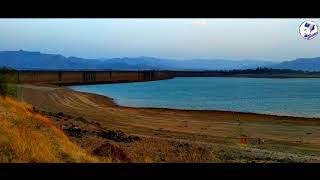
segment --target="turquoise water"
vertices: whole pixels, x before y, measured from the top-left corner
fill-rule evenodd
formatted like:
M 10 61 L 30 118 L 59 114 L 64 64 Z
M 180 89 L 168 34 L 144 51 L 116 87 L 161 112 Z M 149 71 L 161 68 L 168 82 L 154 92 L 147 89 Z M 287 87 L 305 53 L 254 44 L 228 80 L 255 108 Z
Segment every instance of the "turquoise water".
M 302 78 L 286 79 L 250 78 L 208 77 L 180 77 L 175 79 L 147 82 L 130 83 L 97 85 L 92 85 L 72 86 L 71 88 L 78 91 L 89 92 L 108 96 L 113 98 L 117 104 L 124 106 L 137 107 L 150 107 L 165 108 L 186 109 L 209 110 L 224 110 L 244 112 L 250 112 L 268 114 L 313 117 L 320 117 L 320 79 L 307 79 Z

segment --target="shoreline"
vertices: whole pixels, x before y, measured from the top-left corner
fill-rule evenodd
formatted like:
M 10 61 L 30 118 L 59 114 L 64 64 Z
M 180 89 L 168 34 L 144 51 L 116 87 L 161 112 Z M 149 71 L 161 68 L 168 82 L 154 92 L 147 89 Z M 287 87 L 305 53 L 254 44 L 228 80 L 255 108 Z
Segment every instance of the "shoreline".
M 320 117 L 312 117 L 298 116 L 288 115 L 272 114 L 264 113 L 246 112 L 240 111 L 220 110 L 215 110 L 187 109 L 172 108 L 158 107 L 137 107 L 121 105 L 115 102 L 114 98 L 110 97 L 106 95 L 97 94 L 95 93 L 78 91 L 73 89 L 69 86 L 66 86 L 65 88 L 71 91 L 73 91 L 79 93 L 84 93 L 89 94 L 93 96 L 101 96 L 111 101 L 111 102 L 115 107 L 133 109 L 141 109 L 160 110 L 176 111 L 189 112 L 206 112 L 225 113 L 233 113 L 247 115 L 253 115 L 270 116 L 286 118 L 301 118 L 306 119 L 313 120 L 315 119 L 320 120 Z
M 257 76 L 251 75 L 253 76 L 247 75 L 249 76 L 244 75 L 240 75 L 238 76 L 235 75 L 231 76 L 177 76 L 173 78 L 195 78 L 204 77 L 213 78 L 211 77 L 218 78 L 245 78 L 268 79 L 320 79 L 320 76 L 305 76 L 307 77 L 299 76 Z

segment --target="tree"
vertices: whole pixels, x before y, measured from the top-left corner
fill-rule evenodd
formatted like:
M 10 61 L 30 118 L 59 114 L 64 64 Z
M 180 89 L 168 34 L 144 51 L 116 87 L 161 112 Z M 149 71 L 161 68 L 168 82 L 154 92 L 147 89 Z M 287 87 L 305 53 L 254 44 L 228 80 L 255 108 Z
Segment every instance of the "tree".
M 9 93 L 8 82 L 8 76 L 12 73 L 16 71 L 14 70 L 9 68 L 3 67 L 1 68 L 0 69 L 0 96 L 7 96 L 10 92 Z

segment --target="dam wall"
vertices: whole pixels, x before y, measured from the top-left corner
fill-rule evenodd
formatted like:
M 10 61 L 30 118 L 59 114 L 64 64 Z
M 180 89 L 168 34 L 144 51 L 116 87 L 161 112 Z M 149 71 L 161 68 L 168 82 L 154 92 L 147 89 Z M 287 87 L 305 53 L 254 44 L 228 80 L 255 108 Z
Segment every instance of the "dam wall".
M 15 76 L 11 82 L 20 83 L 39 83 L 50 84 L 63 85 L 86 84 L 92 84 L 113 83 L 130 82 L 151 81 L 158 80 L 169 79 L 174 77 L 172 71 L 40 71 L 26 70 L 24 71 L 17 71 L 14 76 Z
M 302 77 L 319 78 L 319 73 L 303 73 L 305 74 L 285 73 L 276 74 L 274 73 L 264 73 L 260 74 L 254 73 L 239 73 L 219 71 L 163 71 L 165 70 L 158 71 L 154 70 L 142 71 L 116 71 L 112 70 L 108 71 L 106 70 L 86 71 L 88 70 L 80 71 L 72 71 L 38 70 L 19 70 L 21 71 L 0 72 L 0 83 L 36 83 L 62 85 L 70 85 L 93 84 L 121 83 L 124 82 L 135 82 L 150 81 L 170 79 L 176 77 L 253 77 L 257 78 L 261 77 L 282 78 L 293 78 Z

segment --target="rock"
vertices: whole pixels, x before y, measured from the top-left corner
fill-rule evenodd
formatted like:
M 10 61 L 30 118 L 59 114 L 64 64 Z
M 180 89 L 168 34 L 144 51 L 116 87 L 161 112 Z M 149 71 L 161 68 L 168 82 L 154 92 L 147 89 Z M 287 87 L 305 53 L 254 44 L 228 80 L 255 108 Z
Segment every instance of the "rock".
M 140 140 L 141 138 L 137 136 L 133 136 L 133 140 L 136 141 Z
M 125 133 L 119 130 L 117 131 L 108 130 L 106 131 L 98 132 L 97 135 L 103 138 L 109 139 L 117 142 L 121 142 L 130 143 L 136 140 L 139 140 L 140 138 L 136 136 L 126 136 Z
M 58 116 L 62 116 L 63 118 L 64 114 L 63 112 L 59 112 L 58 115 Z
M 262 142 L 261 138 L 258 138 L 257 143 L 259 144 L 263 143 Z
M 133 141 L 129 138 L 124 138 L 126 139 L 119 139 L 119 142 L 131 143 Z
M 83 133 L 79 127 L 69 127 L 71 128 L 66 128 L 65 130 L 70 136 L 75 137 L 82 138 L 83 137 Z
M 100 128 L 102 127 L 100 123 L 92 121 L 88 123 L 91 124 Z
M 52 116 L 58 118 L 59 118 L 58 114 L 56 113 L 52 113 Z
M 76 121 L 81 121 L 79 122 L 89 123 L 87 120 L 82 117 L 79 117 L 74 120 Z
M 93 153 L 94 154 L 98 156 L 104 156 L 111 157 L 113 161 L 114 160 L 119 160 L 123 162 L 131 162 L 131 160 L 123 150 L 118 147 L 113 145 L 109 143 L 105 143 L 107 144 L 104 144 L 94 150 Z

